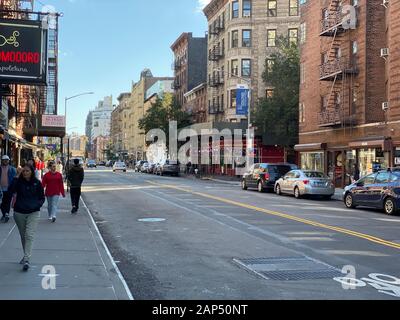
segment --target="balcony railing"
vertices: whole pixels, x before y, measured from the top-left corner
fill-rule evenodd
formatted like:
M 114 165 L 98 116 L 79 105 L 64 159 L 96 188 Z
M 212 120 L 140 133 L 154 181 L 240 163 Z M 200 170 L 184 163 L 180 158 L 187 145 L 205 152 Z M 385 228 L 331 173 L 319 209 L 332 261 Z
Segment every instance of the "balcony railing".
M 344 17 L 341 12 L 341 8 L 340 10 L 336 10 L 332 12 L 325 18 L 321 20 L 321 35 L 324 36 L 332 36 L 336 33 L 344 32 L 345 30 L 343 27 Z
M 218 103 L 210 105 L 209 106 L 209 114 L 212 115 L 220 114 L 224 112 L 223 107 L 223 105 Z
M 213 48 L 209 54 L 209 60 L 212 61 L 217 61 L 223 58 L 224 54 L 224 52 L 223 48 L 219 47 L 215 47 L 214 50 Z
M 179 70 L 182 66 L 183 65 L 181 61 L 177 60 L 174 62 L 173 62 L 171 67 L 173 68 L 171 69 L 176 71 Z
M 334 78 L 335 76 L 339 76 L 343 73 L 350 74 L 356 74 L 357 72 L 357 68 L 355 67 L 355 63 L 351 63 L 347 60 L 343 58 L 337 58 L 337 59 L 329 61 L 320 66 L 320 80 L 330 80 Z
M 212 87 L 217 87 L 224 84 L 224 73 L 219 73 L 210 77 L 209 78 L 209 86 Z
M 218 23 L 214 25 L 214 23 L 211 27 L 210 30 L 210 34 L 213 35 L 219 35 L 225 28 L 225 24 L 223 20 L 219 21 L 218 22 Z
M 320 127 L 329 126 L 334 126 L 339 125 L 342 123 L 341 114 L 340 110 L 335 109 L 333 110 L 325 110 L 319 113 L 318 117 L 319 125 Z
M 176 80 L 171 84 L 171 89 L 174 90 L 179 90 L 177 89 L 181 88 L 182 85 L 180 81 Z

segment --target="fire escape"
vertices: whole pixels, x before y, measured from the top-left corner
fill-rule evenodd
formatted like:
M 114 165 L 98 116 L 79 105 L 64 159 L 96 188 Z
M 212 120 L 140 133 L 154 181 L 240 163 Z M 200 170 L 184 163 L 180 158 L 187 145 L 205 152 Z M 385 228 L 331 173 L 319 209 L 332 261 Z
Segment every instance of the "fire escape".
M 354 77 L 357 73 L 356 60 L 352 53 L 352 48 L 350 40 L 346 37 L 350 33 L 343 24 L 346 20 L 342 13 L 343 1 L 335 0 L 331 0 L 328 8 L 324 9 L 321 24 L 321 31 L 320 36 L 329 39 L 329 50 L 322 55 L 322 63 L 320 67 L 320 81 L 329 82 L 329 94 L 325 97 L 321 98 L 321 110 L 319 114 L 319 127 L 332 127 L 354 125 L 354 118 L 351 95 L 352 95 L 351 86 Z
M 223 14 L 218 17 L 210 26 L 210 34 L 213 38 L 213 42 L 211 46 L 209 46 L 208 60 L 211 62 L 211 67 L 212 73 L 209 74 L 208 79 L 208 83 L 209 89 L 211 93 L 209 96 L 210 98 L 209 103 L 208 114 L 213 115 L 223 114 L 224 112 L 223 88 L 224 82 L 224 69 L 219 67 L 220 60 L 224 59 L 225 51 L 225 46 L 224 39 L 221 40 L 220 36 L 225 29 L 225 15 Z M 222 85 L 222 95 L 220 95 L 221 89 Z

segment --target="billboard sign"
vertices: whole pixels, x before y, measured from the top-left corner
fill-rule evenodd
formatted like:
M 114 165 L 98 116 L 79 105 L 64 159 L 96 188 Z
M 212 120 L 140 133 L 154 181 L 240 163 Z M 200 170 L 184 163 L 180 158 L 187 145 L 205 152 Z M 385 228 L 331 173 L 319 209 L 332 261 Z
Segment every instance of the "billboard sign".
M 0 19 L 0 83 L 27 84 L 39 84 L 46 85 L 47 67 L 47 29 L 42 28 L 42 21 Z
M 246 116 L 248 115 L 249 105 L 249 90 L 248 86 L 244 85 L 238 85 L 236 89 L 236 115 L 242 115 Z
M 42 115 L 42 126 L 45 127 L 65 127 L 65 116 L 51 115 Z

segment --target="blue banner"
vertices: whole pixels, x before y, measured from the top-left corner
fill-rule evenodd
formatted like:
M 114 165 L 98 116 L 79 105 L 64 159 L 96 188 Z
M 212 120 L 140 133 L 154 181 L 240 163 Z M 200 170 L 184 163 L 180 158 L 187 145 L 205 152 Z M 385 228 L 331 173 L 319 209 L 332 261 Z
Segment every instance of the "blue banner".
M 239 88 L 237 89 L 236 90 L 236 115 L 242 115 L 246 116 L 248 115 L 249 101 L 249 89 Z

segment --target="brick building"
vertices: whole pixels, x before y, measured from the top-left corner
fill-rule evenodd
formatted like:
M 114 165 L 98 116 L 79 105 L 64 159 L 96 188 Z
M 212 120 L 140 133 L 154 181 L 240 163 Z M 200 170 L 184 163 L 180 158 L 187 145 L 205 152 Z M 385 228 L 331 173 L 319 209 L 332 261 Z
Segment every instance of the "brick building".
M 331 176 L 339 188 L 349 183 L 349 178 L 357 165 L 362 177 L 377 168 L 385 168 L 393 165 L 395 135 L 398 135 L 399 105 L 397 101 L 399 94 L 394 88 L 398 82 L 400 69 L 394 67 L 400 62 L 384 48 L 398 48 L 399 44 L 398 34 L 400 17 L 398 5 L 391 1 L 386 9 L 382 4 L 382 0 L 351 0 L 341 1 L 333 0 L 311 1 L 303 0 L 301 7 L 300 41 L 301 47 L 300 122 L 300 144 L 295 147 L 300 153 L 301 168 L 320 170 Z M 351 20 L 342 14 L 342 10 L 351 14 Z M 347 11 L 347 5 L 351 6 L 356 10 Z M 352 26 L 351 21 L 357 22 Z
M 206 107 L 207 105 L 207 83 L 203 83 L 184 94 L 184 100 L 185 110 L 191 115 L 191 119 L 193 123 L 202 123 L 207 121 L 207 113 L 208 111 Z
M 174 76 L 175 78 L 172 87 L 175 92 L 175 96 L 179 104 L 185 108 L 184 103 L 184 94 L 206 81 L 207 63 L 207 37 L 193 37 L 193 33 L 183 33 L 174 43 L 171 48 L 174 54 L 174 62 L 172 66 L 174 71 Z

